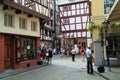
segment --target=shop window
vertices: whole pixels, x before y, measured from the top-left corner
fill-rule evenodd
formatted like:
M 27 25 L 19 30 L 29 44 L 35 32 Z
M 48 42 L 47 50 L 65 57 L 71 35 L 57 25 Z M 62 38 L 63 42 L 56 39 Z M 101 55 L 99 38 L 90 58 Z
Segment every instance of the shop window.
M 107 44 L 109 44 L 108 48 L 108 52 L 110 56 L 110 57 L 115 58 L 113 57 L 117 57 L 118 53 L 120 53 L 120 37 L 110 37 L 109 39 L 109 43 Z
M 36 47 L 35 43 L 35 39 L 27 38 L 20 38 L 16 40 L 17 45 L 16 43 L 17 47 L 17 51 L 16 49 L 17 53 L 15 54 L 17 54 L 16 58 L 17 62 L 29 60 L 37 58 L 36 57 L 36 52 L 35 49 L 36 49 L 35 45 Z

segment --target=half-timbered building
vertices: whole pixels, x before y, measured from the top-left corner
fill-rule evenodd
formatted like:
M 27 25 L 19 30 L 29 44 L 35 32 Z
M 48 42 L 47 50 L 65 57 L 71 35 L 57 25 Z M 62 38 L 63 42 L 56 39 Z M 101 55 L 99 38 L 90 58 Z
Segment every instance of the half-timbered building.
M 38 60 L 39 60 L 39 55 L 38 57 L 37 51 L 40 45 L 40 29 L 45 23 L 50 21 L 51 4 L 50 0 L 0 0 L 0 72 L 3 72 L 8 69 L 16 69 L 23 68 L 31 66 L 36 65 Z
M 89 0 L 85 1 L 87 0 L 69 0 L 63 1 L 65 0 L 60 0 L 59 2 L 60 18 L 60 22 L 61 22 L 60 26 L 61 32 L 63 36 L 64 40 L 63 41 L 64 44 L 62 45 L 64 48 L 69 47 L 75 47 L 75 43 L 76 44 L 76 48 L 78 48 L 78 49 L 83 47 L 85 50 L 88 45 L 89 47 L 92 42 L 91 33 L 87 31 L 87 24 L 89 23 L 90 19 L 91 12 L 90 8 L 91 6 Z

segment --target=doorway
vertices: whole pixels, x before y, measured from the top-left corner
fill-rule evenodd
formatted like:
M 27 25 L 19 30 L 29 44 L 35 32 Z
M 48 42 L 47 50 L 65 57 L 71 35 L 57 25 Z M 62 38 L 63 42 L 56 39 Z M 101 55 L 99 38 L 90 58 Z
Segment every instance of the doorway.
M 79 48 L 83 48 L 86 49 L 87 43 L 87 38 L 79 38 L 78 40 L 78 44 Z
M 4 62 L 5 60 L 5 69 L 11 69 L 12 67 L 12 60 L 13 48 L 14 50 L 13 45 L 13 40 L 11 36 L 5 36 L 5 53 L 4 58 L 5 56 L 4 60 L 5 58 Z

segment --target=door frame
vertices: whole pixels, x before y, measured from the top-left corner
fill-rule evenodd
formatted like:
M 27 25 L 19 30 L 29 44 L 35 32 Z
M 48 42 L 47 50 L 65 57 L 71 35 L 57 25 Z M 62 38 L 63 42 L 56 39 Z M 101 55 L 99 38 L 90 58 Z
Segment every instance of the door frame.
M 13 55 L 14 55 L 14 45 L 13 44 L 14 42 L 13 42 L 13 37 L 12 36 L 5 35 L 5 37 L 4 37 L 4 45 L 5 45 L 5 49 L 4 50 L 5 50 L 5 53 L 4 53 L 4 66 L 6 71 L 7 69 L 13 69 L 13 60 L 14 58 L 13 58 Z M 9 62 L 10 61 L 10 63 Z M 7 49 L 6 49 L 7 48 Z M 7 51 L 6 50 L 7 50 Z M 7 54 L 6 54 L 7 53 Z M 7 58 L 8 58 L 8 59 Z M 8 63 L 7 62 L 8 62 Z M 11 65 L 10 65 L 11 64 Z

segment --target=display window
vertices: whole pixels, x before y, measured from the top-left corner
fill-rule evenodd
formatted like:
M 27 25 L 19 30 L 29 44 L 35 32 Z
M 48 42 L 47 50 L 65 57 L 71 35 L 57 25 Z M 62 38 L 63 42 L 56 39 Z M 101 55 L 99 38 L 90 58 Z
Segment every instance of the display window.
M 16 54 L 16 61 L 19 62 L 29 60 L 36 59 L 36 43 L 34 38 L 17 38 L 16 41 L 16 47 L 17 45 Z
M 119 56 L 118 55 L 120 52 L 120 37 L 119 36 L 111 37 L 113 36 L 109 37 L 108 42 L 109 40 L 108 45 L 108 51 L 109 55 L 111 58 L 115 58 Z

